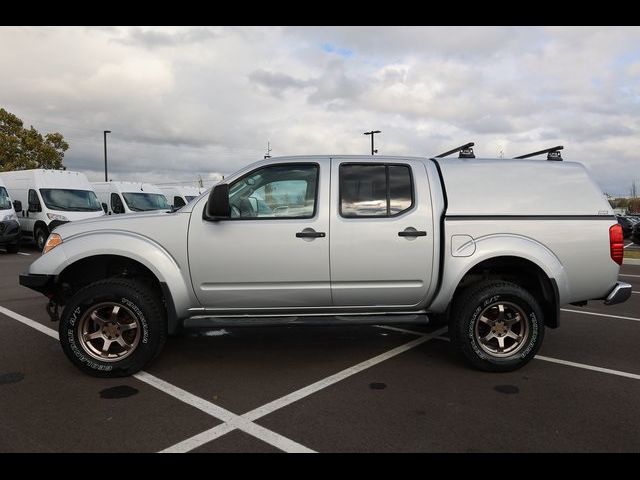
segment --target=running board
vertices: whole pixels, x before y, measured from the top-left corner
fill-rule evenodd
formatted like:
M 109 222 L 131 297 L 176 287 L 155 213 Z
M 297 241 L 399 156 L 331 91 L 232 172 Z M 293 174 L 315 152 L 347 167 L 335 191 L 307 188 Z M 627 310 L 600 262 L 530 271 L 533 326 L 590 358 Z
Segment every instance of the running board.
M 344 315 L 324 316 L 320 315 L 306 316 L 254 317 L 244 316 L 240 317 L 220 316 L 195 316 L 184 320 L 183 324 L 184 328 L 192 328 L 258 326 L 325 326 L 348 325 L 405 324 L 428 324 L 429 320 L 427 314 L 400 314 L 396 315 L 386 314 L 378 315 L 374 314 L 370 315 Z

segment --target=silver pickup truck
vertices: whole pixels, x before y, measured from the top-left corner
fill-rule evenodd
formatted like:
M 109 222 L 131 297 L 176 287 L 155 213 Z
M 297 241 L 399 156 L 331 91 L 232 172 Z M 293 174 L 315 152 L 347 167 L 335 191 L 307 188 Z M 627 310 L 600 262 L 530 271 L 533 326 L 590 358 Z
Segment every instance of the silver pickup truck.
M 130 375 L 143 368 L 160 352 L 167 337 L 188 326 L 353 323 L 370 324 L 421 322 L 449 322 L 450 339 L 473 367 L 489 371 L 508 371 L 521 367 L 538 352 L 546 327 L 557 328 L 561 305 L 583 305 L 590 299 L 612 304 L 627 300 L 632 286 L 617 281 L 623 254 L 622 232 L 604 195 L 580 163 L 521 159 L 427 158 L 372 156 L 309 156 L 266 159 L 248 166 L 177 211 L 117 216 L 62 224 L 49 236 L 42 256 L 20 278 L 20 283 L 49 296 L 49 315 L 59 322 L 60 341 L 68 358 L 85 373 L 106 377 Z

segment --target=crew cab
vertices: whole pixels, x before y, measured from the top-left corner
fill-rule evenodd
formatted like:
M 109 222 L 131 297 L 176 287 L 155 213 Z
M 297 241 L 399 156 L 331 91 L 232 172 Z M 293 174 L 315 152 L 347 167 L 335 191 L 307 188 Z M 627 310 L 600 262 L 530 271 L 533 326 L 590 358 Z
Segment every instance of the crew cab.
M 509 371 L 525 365 L 539 350 L 546 328 L 558 328 L 560 306 L 598 300 L 610 305 L 627 300 L 632 286 L 617 281 L 623 253 L 622 231 L 608 203 L 581 163 L 520 159 L 430 158 L 377 156 L 317 156 L 270 158 L 252 164 L 216 185 L 210 192 L 176 211 L 106 217 L 61 225 L 48 238 L 43 254 L 20 278 L 21 284 L 48 295 L 50 317 L 60 320 L 60 341 L 69 359 L 82 370 L 96 376 L 127 376 L 145 367 L 160 351 L 166 338 L 186 326 L 331 323 L 360 324 L 448 322 L 451 341 L 473 367 L 489 371 Z

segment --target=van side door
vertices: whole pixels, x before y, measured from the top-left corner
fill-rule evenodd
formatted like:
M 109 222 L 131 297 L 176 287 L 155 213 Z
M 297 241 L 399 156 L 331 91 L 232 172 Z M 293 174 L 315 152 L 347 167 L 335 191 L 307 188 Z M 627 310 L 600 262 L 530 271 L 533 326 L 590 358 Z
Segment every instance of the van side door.
M 332 158 L 332 186 L 330 216 L 330 265 L 333 302 L 335 306 L 364 307 L 378 309 L 389 307 L 413 308 L 422 304 L 431 285 L 434 257 L 434 229 L 431 196 L 425 164 L 418 160 L 389 159 L 366 157 L 360 162 L 349 158 Z

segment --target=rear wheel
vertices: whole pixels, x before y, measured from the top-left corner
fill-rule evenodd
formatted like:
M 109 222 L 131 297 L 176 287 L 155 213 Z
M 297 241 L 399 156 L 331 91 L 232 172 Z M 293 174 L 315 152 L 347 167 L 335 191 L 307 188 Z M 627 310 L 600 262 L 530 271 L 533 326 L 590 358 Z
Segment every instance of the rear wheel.
M 472 366 L 485 371 L 510 371 L 520 368 L 534 357 L 541 345 L 544 335 L 544 322 L 542 310 L 537 300 L 526 290 L 514 283 L 498 281 L 489 281 L 471 287 L 456 299 L 450 323 L 450 332 L 453 342 Z
M 160 298 L 148 287 L 142 283 L 126 279 L 109 279 L 96 282 L 80 290 L 66 307 L 62 315 L 60 325 L 60 339 L 63 350 L 70 360 L 84 372 L 94 376 L 105 377 L 115 377 L 132 375 L 143 368 L 160 352 L 166 339 L 167 326 L 165 313 Z

